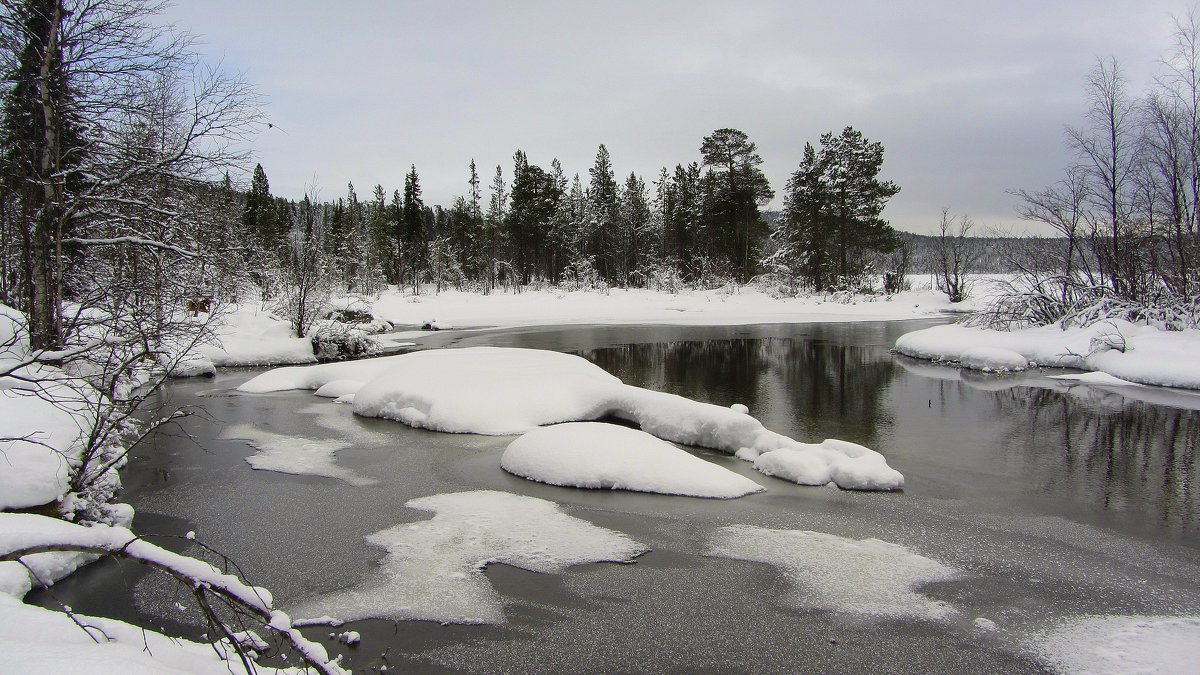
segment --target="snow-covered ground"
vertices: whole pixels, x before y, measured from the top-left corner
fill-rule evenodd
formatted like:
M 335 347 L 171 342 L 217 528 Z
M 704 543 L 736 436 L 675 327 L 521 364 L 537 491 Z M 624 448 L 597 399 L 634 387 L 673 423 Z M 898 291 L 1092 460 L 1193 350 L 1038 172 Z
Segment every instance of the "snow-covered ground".
M 641 289 L 611 289 L 600 291 L 525 290 L 521 292 L 499 291 L 489 294 L 448 290 L 436 293 L 428 286 L 417 296 L 406 290 L 390 289 L 374 300 L 355 296 L 334 298 L 327 309 L 354 312 L 374 317 L 366 327 L 373 334 L 393 325 L 392 331 L 372 337 L 384 347 L 410 346 L 435 330 L 463 330 L 547 325 L 600 324 L 728 325 L 770 323 L 862 321 L 914 319 L 976 309 L 989 297 L 989 278 L 980 278 L 975 297 L 957 305 L 949 304 L 945 295 L 932 289 L 928 275 L 909 275 L 912 290 L 889 296 L 850 296 L 843 294 L 825 294 L 794 298 L 776 298 L 753 287 L 742 286 L 671 293 Z M 293 337 L 289 323 L 254 300 L 223 308 L 212 324 L 217 342 L 198 346 L 178 370 L 181 376 L 209 373 L 213 367 L 299 364 L 316 362 L 309 339 Z
M 1013 371 L 1032 366 L 1071 367 L 1109 375 L 1102 383 L 1111 385 L 1121 381 L 1146 385 L 1200 389 L 1200 330 L 1166 331 L 1154 327 L 1113 320 L 1082 327 L 1061 328 L 1055 325 L 1008 331 L 953 325 L 934 326 L 903 335 L 896 341 L 896 350 L 905 355 L 927 360 L 961 363 L 965 367 L 982 370 Z
M 820 295 L 796 298 L 775 298 L 750 286 L 704 291 L 687 291 L 677 294 L 641 289 L 611 289 L 605 292 L 541 290 L 518 293 L 500 292 L 489 295 L 451 291 L 417 297 L 394 292 L 386 294 L 373 304 L 372 314 L 399 327 L 417 327 L 435 321 L 457 329 L 543 325 L 606 324 L 731 325 L 740 324 L 890 320 L 923 318 L 951 311 L 962 311 L 964 307 L 949 304 L 945 295 L 930 289 L 928 276 L 913 275 L 913 290 L 882 297 Z M 977 300 L 970 300 L 965 308 L 977 307 Z

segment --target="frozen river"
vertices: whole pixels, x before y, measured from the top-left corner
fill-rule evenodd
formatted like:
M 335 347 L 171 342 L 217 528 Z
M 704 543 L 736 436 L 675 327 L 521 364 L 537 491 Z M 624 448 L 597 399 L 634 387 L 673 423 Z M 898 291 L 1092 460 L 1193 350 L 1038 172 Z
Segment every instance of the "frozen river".
M 769 491 L 729 501 L 551 487 L 505 474 L 499 456 L 512 438 L 438 434 L 379 419 L 354 418 L 349 408 L 301 391 L 247 396 L 233 390 L 261 370 L 227 371 L 212 380 L 180 380 L 167 387 L 163 406 L 200 405 L 206 410 L 139 450 L 125 471 L 126 499 L 136 507 L 138 532 L 181 535 L 190 530 L 238 562 L 250 581 L 270 588 L 282 606 L 358 584 L 372 574 L 384 552 L 364 540 L 371 533 L 431 516 L 403 505 L 416 497 L 473 490 L 498 490 L 550 500 L 571 516 L 624 534 L 652 549 L 631 565 L 587 564 L 555 576 L 494 564 L 484 574 L 504 603 L 505 624 L 467 625 L 369 620 L 351 623 L 364 640 L 348 653 L 348 666 L 372 671 L 383 665 L 410 670 L 488 672 L 1042 672 L 1046 666 L 1034 646 L 1038 637 L 1077 615 L 1200 615 L 1200 497 L 1197 493 L 1200 397 L 1148 389 L 1108 390 L 1061 383 L 1037 372 L 1015 376 L 985 376 L 901 359 L 888 352 L 897 335 L 930 322 L 723 327 L 573 327 L 437 335 L 427 346 L 487 345 L 552 349 L 580 354 L 630 383 L 721 405 L 742 403 L 770 429 L 807 442 L 836 437 L 877 449 L 908 478 L 903 493 L 862 493 L 796 485 L 763 476 L 733 457 L 695 448 L 692 452 L 763 484 Z M 711 555 L 715 533 L 730 526 L 813 531 L 853 540 L 882 539 L 954 570 L 957 575 L 916 589 L 925 600 L 945 610 L 929 616 L 873 616 L 859 611 L 857 595 L 828 589 L 820 581 L 837 559 L 812 557 L 808 571 Z M 169 581 L 102 563 L 61 584 L 59 595 L 79 610 L 130 618 L 194 633 Z M 255 452 L 245 441 L 220 439 L 224 429 L 241 424 L 312 441 L 343 441 L 336 464 L 375 483 L 251 470 L 244 459 Z M 864 587 L 899 574 L 893 566 L 845 565 Z

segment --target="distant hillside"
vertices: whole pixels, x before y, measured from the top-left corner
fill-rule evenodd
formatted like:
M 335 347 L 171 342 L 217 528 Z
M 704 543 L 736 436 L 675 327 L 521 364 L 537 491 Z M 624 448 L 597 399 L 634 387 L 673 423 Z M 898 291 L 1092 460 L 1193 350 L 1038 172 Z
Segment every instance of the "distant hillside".
M 1002 273 L 1015 271 L 1014 260 L 1021 260 L 1023 265 L 1030 267 L 1041 267 L 1029 261 L 1046 260 L 1061 260 L 1066 242 L 1062 238 L 1014 237 L 968 237 L 967 243 L 980 251 L 978 268 L 972 271 L 980 273 Z M 899 232 L 910 253 L 910 273 L 928 273 L 935 267 L 938 236 Z M 782 216 L 781 211 L 765 211 L 761 214 L 770 228 L 774 229 Z

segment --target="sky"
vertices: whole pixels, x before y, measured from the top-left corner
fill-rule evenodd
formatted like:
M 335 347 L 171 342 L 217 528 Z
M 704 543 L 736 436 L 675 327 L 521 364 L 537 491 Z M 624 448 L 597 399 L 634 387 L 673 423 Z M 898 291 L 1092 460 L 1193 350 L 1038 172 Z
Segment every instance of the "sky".
M 798 167 L 805 144 L 850 125 L 886 148 L 882 176 L 902 186 L 883 214 L 898 229 L 930 233 L 944 208 L 972 218 L 982 230 L 1042 231 L 1016 218 L 1017 201 L 1007 190 L 1041 188 L 1059 179 L 1073 156 L 1063 141 L 1066 124 L 1079 124 L 1086 109 L 1085 77 L 1099 57 L 1117 56 L 1135 94 L 1147 90 L 1171 41 L 1172 16 L 1186 13 L 1191 5 L 1176 1 L 930 2 L 591 2 L 563 0 L 548 2 L 178 0 L 163 19 L 199 36 L 202 56 L 244 73 L 263 96 L 269 123 L 255 142 L 255 159 L 264 166 L 274 195 L 298 198 L 314 183 L 324 199 L 344 195 L 349 181 L 364 198 L 380 183 L 390 196 L 415 164 L 426 203 L 448 205 L 467 191 L 468 163 L 475 159 L 485 186 L 499 164 L 510 180 L 514 150 L 525 150 L 530 162 L 548 168 L 553 157 L 586 181 L 600 143 L 607 146 L 619 179 L 635 171 L 651 185 L 661 167 L 700 160 L 701 139 L 719 127 L 740 128 L 756 143 L 779 208 L 786 179 Z

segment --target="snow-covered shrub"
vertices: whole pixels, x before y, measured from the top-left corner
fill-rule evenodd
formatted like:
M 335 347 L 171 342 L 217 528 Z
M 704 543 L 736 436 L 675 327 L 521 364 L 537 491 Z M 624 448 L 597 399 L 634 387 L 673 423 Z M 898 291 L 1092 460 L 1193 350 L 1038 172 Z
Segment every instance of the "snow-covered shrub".
M 380 344 L 369 337 L 365 331 L 355 326 L 335 321 L 324 320 L 316 322 L 307 337 L 312 341 L 314 352 L 319 360 L 330 360 L 369 355 L 380 351 Z
M 567 291 L 591 290 L 608 291 L 608 285 L 595 268 L 592 257 L 582 257 L 574 260 L 566 266 L 563 273 L 561 285 Z
M 656 262 L 645 266 L 636 272 L 635 275 L 647 289 L 675 294 L 682 292 L 686 288 L 686 284 L 676 265 L 672 260 Z

